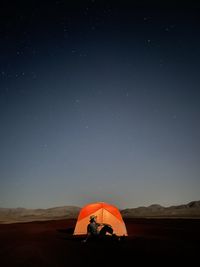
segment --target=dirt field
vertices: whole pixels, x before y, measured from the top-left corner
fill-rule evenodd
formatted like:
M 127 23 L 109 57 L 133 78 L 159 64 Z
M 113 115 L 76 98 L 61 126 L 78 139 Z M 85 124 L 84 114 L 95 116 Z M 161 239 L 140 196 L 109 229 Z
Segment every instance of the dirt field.
M 62 220 L 24 223 L 8 224 L 0 224 L 0 265 L 2 266 L 103 266 L 112 266 L 117 263 L 126 264 L 133 267 L 137 263 L 164 265 L 173 266 L 174 261 L 181 263 L 188 263 L 188 266 L 194 266 L 192 263 L 199 260 L 200 242 L 200 220 L 196 219 L 126 219 L 125 221 L 129 236 L 123 241 L 113 241 L 109 240 L 102 242 L 91 242 L 85 243 L 81 242 L 83 237 L 74 237 L 72 234 L 76 221 L 72 219 Z

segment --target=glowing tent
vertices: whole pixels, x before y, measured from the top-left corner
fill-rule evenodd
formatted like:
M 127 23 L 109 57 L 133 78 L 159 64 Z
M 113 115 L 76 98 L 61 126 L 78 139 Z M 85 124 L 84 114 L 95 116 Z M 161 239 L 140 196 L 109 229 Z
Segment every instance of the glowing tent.
M 119 211 L 115 206 L 102 202 L 98 202 L 96 203 L 92 203 L 87 205 L 82 208 L 79 214 L 75 228 L 74 233 L 74 235 L 82 235 L 87 234 L 87 226 L 89 222 L 91 214 L 97 216 L 97 222 L 100 223 L 106 223 L 112 225 L 113 230 L 115 234 L 119 236 L 123 236 L 123 235 L 127 236 L 127 232 L 125 224 Z

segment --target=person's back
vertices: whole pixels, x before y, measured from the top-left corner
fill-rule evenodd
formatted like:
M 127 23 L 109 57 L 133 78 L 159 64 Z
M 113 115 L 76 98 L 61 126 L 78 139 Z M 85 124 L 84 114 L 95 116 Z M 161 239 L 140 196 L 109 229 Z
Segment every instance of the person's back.
M 91 237 L 96 239 L 97 238 L 101 238 L 105 237 L 107 233 L 111 235 L 112 237 L 116 237 L 116 236 L 113 232 L 112 226 L 108 224 L 100 224 L 96 222 L 96 220 L 97 216 L 91 214 L 89 224 L 87 226 L 87 236 L 85 240 L 82 241 L 85 242 L 89 239 L 87 238 L 91 238 Z M 99 227 L 102 226 L 101 230 L 99 230 Z
M 98 229 L 99 225 L 99 224 L 94 221 L 90 221 L 90 222 L 87 227 L 87 233 L 92 236 L 97 236 L 99 233 Z

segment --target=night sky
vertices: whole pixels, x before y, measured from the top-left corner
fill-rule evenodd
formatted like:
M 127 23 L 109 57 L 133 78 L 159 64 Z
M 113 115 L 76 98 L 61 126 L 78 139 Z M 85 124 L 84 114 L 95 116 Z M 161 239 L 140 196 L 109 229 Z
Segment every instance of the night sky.
M 198 7 L 182 5 L 164 6 L 141 4 L 130 5 L 133 1 L 83 1 L 66 1 L 13 1 L 2 4 L 0 12 L 0 207 L 45 208 L 66 205 L 76 205 L 81 206 L 89 202 L 104 201 L 116 205 L 121 208 L 134 207 L 156 203 L 167 206 L 179 204 L 200 199 L 200 23 Z

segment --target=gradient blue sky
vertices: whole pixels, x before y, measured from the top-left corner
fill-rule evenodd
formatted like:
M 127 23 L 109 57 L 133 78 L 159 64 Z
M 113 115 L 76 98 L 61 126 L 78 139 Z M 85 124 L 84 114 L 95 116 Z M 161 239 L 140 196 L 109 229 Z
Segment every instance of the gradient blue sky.
M 131 6 L 128 0 L 117 4 L 113 1 L 51 1 L 45 4 L 38 1 L 31 1 L 27 3 L 21 0 L 19 5 L 10 7 L 7 3 L 2 9 L 0 53 L 0 201 L 0 207 L 12 207 L 43 208 L 66 205 L 76 205 L 81 206 L 89 202 L 102 201 L 114 204 L 121 208 L 132 207 L 157 203 L 165 206 L 184 203 L 200 199 L 200 93 L 199 89 L 200 75 L 200 39 L 198 9 L 193 7 L 152 7 L 144 4 Z

